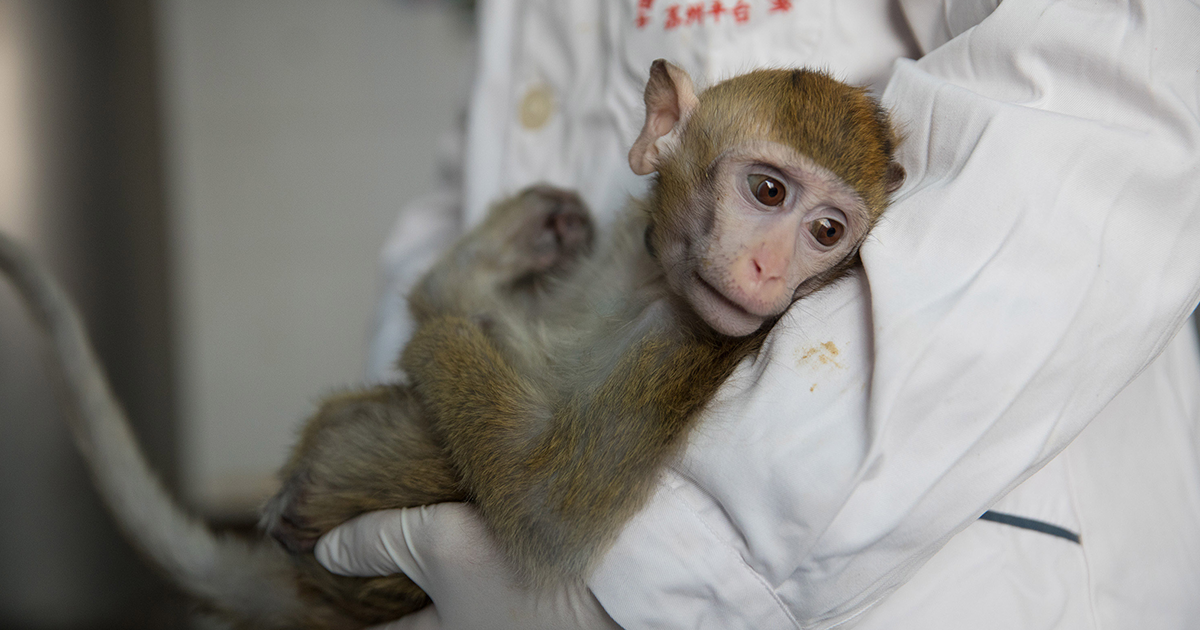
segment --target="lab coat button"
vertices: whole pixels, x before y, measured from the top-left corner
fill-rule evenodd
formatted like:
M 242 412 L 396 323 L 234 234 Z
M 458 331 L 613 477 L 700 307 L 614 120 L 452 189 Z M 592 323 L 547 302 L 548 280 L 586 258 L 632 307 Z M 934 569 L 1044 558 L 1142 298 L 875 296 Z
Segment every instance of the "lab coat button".
M 553 95 L 551 89 L 543 84 L 529 88 L 522 100 L 519 108 L 521 124 L 528 130 L 537 130 L 544 126 L 552 114 L 554 108 Z

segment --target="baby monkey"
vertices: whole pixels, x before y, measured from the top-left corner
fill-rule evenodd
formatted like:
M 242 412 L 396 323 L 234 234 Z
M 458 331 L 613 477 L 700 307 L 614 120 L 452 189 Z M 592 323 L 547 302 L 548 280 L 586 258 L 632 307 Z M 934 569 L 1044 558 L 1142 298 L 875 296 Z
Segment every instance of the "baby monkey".
M 502 203 L 431 270 L 409 297 L 418 330 L 400 358 L 410 384 L 385 385 L 330 397 L 309 422 L 282 473 L 283 487 L 265 508 L 263 527 L 278 543 L 218 537 L 178 508 L 146 466 L 90 348 L 77 315 L 58 285 L 9 241 L 0 237 L 0 267 L 11 276 L 52 336 L 79 418 L 73 429 L 104 497 L 134 542 L 189 591 L 238 628 L 357 628 L 399 617 L 429 604 L 426 595 L 405 576 L 343 578 L 324 571 L 310 554 L 317 537 L 364 511 L 464 500 L 473 502 L 516 568 L 533 584 L 582 579 L 628 518 L 645 503 L 663 466 L 680 447 L 700 411 L 741 360 L 756 352 L 772 324 L 795 300 L 832 282 L 857 262 L 857 250 L 905 175 L 892 156 L 897 140 L 886 114 L 864 91 L 810 70 L 762 70 L 736 77 L 697 94 L 686 72 L 661 60 L 654 62 L 645 92 L 646 122 L 628 157 L 634 173 L 654 175 L 647 199 L 633 202 L 608 237 L 597 239 L 583 203 L 571 192 L 538 186 Z

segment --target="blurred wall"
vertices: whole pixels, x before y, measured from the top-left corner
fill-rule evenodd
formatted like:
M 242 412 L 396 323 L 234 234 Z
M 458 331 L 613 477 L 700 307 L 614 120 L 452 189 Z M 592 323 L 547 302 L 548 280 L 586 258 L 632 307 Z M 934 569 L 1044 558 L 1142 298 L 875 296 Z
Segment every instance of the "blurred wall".
M 433 187 L 433 148 L 458 114 L 469 87 L 471 24 L 445 2 L 286 0 L 163 0 L 160 4 L 173 276 L 181 422 L 181 479 L 186 496 L 210 516 L 248 514 L 274 487 L 273 473 L 283 461 L 299 425 L 321 396 L 362 380 L 378 286 L 377 263 L 381 246 L 401 206 Z
M 150 0 L 0 0 L 0 228 L 21 238 L 52 266 L 84 311 L 99 352 L 155 465 L 170 479 L 174 479 L 174 405 L 167 290 L 168 264 L 166 252 L 152 6 Z M 164 627 L 179 619 L 180 605 L 121 540 L 95 496 L 62 419 L 43 343 L 7 284 L 0 281 L 0 628 L 47 628 Z
M 454 120 L 468 89 L 472 26 L 454 3 L 416 0 L 0 0 L 0 229 L 18 235 L 50 263 L 82 306 L 100 353 L 154 463 L 194 506 L 209 514 L 245 522 L 270 485 L 297 427 L 321 395 L 362 380 L 377 290 L 377 254 L 403 203 L 433 188 L 432 148 Z M 7 285 L 0 281 L 0 628 L 178 628 L 187 606 L 144 567 L 118 535 L 95 497 L 61 417 L 43 343 Z

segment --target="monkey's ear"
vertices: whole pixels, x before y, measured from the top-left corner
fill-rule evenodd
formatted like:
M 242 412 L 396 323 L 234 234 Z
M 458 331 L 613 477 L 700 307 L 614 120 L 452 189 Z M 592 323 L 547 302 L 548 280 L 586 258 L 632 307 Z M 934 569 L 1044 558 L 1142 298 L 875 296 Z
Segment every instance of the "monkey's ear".
M 888 193 L 892 193 L 901 187 L 906 178 L 906 171 L 898 162 L 892 161 L 888 165 L 885 175 L 885 188 Z
M 651 66 L 650 77 L 645 90 L 646 119 L 640 135 L 635 141 L 629 153 L 629 162 L 632 169 L 637 175 L 645 175 L 655 171 L 664 147 L 657 142 L 674 131 L 687 119 L 698 104 L 691 79 L 684 70 L 659 58 Z

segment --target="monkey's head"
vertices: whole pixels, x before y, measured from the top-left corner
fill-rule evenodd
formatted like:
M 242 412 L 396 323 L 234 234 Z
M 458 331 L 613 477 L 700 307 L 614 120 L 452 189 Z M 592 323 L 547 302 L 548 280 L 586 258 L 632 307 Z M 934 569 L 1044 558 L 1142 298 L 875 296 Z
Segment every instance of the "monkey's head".
M 645 93 L 646 121 L 629 154 L 630 165 L 636 174 L 656 174 L 650 194 L 647 246 L 662 264 L 669 285 L 716 331 L 729 336 L 746 336 L 779 315 L 798 298 L 825 285 L 856 263 L 859 246 L 888 203 L 889 194 L 903 183 L 905 172 L 892 156 L 898 140 L 885 111 L 864 91 L 812 70 L 759 70 L 722 82 L 697 95 L 686 71 L 659 59 L 652 66 Z

